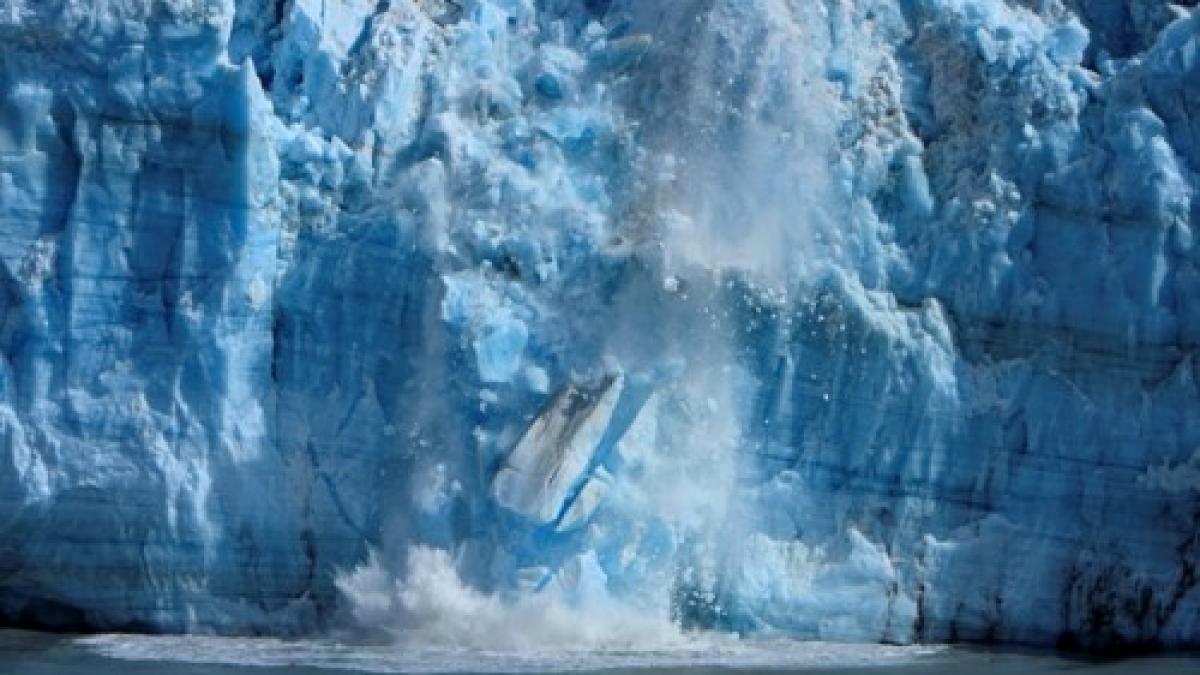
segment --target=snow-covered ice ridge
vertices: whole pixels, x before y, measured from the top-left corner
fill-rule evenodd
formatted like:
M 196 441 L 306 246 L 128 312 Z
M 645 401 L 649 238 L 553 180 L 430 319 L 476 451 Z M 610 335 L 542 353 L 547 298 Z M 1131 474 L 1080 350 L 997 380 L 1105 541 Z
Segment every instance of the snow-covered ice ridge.
M 300 633 L 355 617 L 408 630 L 448 611 L 425 583 L 441 565 L 499 631 L 508 605 L 539 615 L 538 596 L 577 608 L 625 606 L 679 625 L 833 640 L 1200 645 L 1200 63 L 1200 11 L 1184 0 L 0 0 L 0 615 L 5 623 L 65 628 Z

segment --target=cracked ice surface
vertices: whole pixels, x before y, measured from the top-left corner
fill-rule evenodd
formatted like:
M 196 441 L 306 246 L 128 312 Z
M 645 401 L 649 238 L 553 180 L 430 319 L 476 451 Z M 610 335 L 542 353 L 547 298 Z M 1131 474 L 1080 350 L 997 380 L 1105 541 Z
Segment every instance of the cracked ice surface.
M 0 13 L 0 616 L 30 626 L 290 633 L 327 625 L 339 607 L 410 628 L 423 612 L 459 626 L 442 601 L 524 616 L 620 606 L 666 623 L 839 640 L 1199 644 L 1198 507 L 1200 276 L 1193 229 L 1200 220 L 1200 23 L 1194 2 L 1059 0 L 393 0 L 102 0 L 7 0 Z M 457 590 L 427 595 L 429 579 Z

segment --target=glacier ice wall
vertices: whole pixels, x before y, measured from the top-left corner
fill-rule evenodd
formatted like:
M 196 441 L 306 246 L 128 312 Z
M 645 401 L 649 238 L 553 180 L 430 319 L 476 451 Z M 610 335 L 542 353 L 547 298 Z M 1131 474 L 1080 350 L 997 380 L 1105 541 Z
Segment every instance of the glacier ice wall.
M 102 0 L 0 1 L 0 615 L 6 623 L 64 628 L 295 633 L 330 624 L 348 604 L 361 620 L 417 625 L 431 611 L 417 584 L 447 564 L 476 611 L 542 614 L 541 596 L 581 608 L 620 605 L 682 625 L 840 640 L 1200 645 L 1200 390 L 1200 274 L 1193 229 L 1200 220 L 1200 16 L 1193 2 L 1070 0 Z

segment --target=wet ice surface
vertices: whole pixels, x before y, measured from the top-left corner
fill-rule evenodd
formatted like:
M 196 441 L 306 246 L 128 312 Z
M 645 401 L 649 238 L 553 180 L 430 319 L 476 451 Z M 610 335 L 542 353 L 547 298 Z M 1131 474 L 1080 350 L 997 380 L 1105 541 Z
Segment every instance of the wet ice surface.
M 983 675 L 1034 674 L 1067 671 L 1120 675 L 1142 673 L 1168 675 L 1198 672 L 1200 659 L 1195 656 L 1153 657 L 1111 661 L 1085 661 L 1049 652 L 994 651 L 940 646 L 902 647 L 766 640 L 698 639 L 694 647 L 659 651 L 545 652 L 504 653 L 475 650 L 400 648 L 376 645 L 353 645 L 328 641 L 123 635 L 67 636 L 9 631 L 0 633 L 0 673 L 75 675 L 138 674 L 168 672 L 183 675 L 282 673 L 318 675 L 332 673 L 614 673 L 673 673 L 760 672 L 932 674 L 969 672 Z

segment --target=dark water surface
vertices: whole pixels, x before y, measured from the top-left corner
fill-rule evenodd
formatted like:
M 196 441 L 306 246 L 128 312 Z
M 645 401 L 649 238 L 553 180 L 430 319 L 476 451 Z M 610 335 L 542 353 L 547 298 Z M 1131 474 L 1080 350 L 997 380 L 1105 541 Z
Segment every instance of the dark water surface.
M 367 673 L 604 673 L 608 675 L 673 675 L 679 673 L 788 673 L 860 675 L 1039 675 L 1045 673 L 1076 673 L 1104 675 L 1200 675 L 1200 655 L 1174 655 L 1103 661 L 1090 660 L 1048 652 L 987 650 L 943 647 L 889 647 L 775 642 L 745 648 L 647 653 L 501 655 L 461 650 L 422 650 L 346 645 L 319 642 L 187 637 L 155 637 L 124 635 L 86 636 L 55 635 L 17 631 L 0 631 L 0 675 L 138 675 L 165 673 L 184 675 L 345 675 Z

